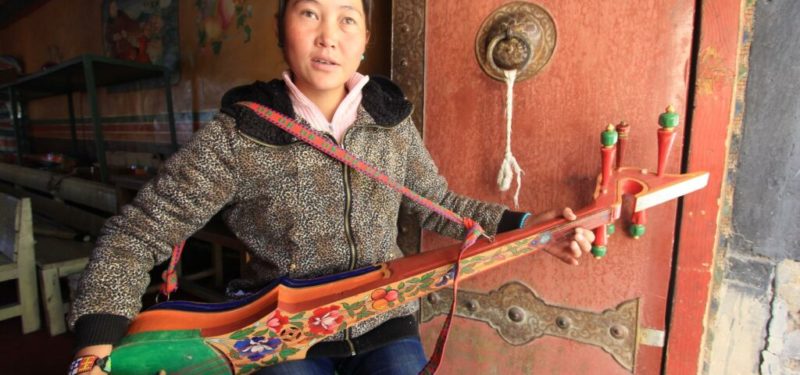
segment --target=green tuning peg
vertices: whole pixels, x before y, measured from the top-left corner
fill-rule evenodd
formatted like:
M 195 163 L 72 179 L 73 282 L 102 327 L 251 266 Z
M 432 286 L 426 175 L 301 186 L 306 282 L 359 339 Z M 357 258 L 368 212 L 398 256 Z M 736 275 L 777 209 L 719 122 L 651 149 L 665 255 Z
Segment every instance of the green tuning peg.
M 607 225 L 607 229 L 606 231 L 609 236 L 614 234 L 616 230 L 615 226 L 616 225 L 612 223 Z
M 618 139 L 618 132 L 613 124 L 609 124 L 606 130 L 601 133 L 601 142 L 604 147 L 608 148 L 612 147 L 617 143 Z
M 641 224 L 632 224 L 629 229 L 629 232 L 631 236 L 635 239 L 637 239 L 641 237 L 645 234 L 645 225 Z
M 601 246 L 593 245 L 591 251 L 592 255 L 596 258 L 599 259 L 604 257 L 607 253 L 607 247 L 605 246 Z
M 671 105 L 666 108 L 666 111 L 659 116 L 659 125 L 663 128 L 667 130 L 671 130 L 678 126 L 679 120 L 679 116 L 672 105 Z

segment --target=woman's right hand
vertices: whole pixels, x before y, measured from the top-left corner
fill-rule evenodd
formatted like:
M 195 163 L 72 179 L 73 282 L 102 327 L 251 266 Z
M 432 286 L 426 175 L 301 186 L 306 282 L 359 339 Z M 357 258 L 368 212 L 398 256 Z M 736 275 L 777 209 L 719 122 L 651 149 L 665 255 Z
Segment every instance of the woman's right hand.
M 596 238 L 593 231 L 585 228 L 577 227 L 566 245 L 562 244 L 555 244 L 544 247 L 544 251 L 564 262 L 571 265 L 578 265 L 580 256 L 590 253 L 592 244 Z M 559 214 L 555 211 L 548 211 L 535 217 L 531 220 L 531 224 L 539 223 L 556 218 Z M 561 216 L 569 221 L 575 221 L 577 217 L 571 208 L 567 207 L 561 212 Z
M 88 355 L 93 355 L 99 358 L 104 358 L 111 354 L 113 347 L 112 345 L 94 345 L 92 346 L 88 346 L 81 349 L 77 352 L 75 358 Z M 100 367 L 95 366 L 92 371 L 85 374 L 94 375 L 102 375 L 106 373 L 99 368 Z

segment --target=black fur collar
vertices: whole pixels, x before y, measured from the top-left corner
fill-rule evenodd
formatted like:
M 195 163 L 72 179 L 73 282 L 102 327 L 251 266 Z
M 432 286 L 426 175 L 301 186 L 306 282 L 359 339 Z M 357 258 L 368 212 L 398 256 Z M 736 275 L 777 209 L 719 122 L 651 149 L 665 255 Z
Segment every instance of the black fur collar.
M 262 104 L 292 118 L 296 118 L 285 82 L 282 80 L 276 79 L 269 82 L 256 81 L 252 84 L 240 86 L 230 90 L 223 95 L 221 106 L 221 111 L 235 118 L 240 131 L 263 142 L 274 145 L 285 145 L 296 141 L 291 135 L 263 120 L 250 110 L 234 104 L 241 101 L 250 101 Z M 393 127 L 409 116 L 413 106 L 404 96 L 400 88 L 388 79 L 378 76 L 371 76 L 368 82 L 363 89 L 362 106 L 373 118 L 378 126 Z

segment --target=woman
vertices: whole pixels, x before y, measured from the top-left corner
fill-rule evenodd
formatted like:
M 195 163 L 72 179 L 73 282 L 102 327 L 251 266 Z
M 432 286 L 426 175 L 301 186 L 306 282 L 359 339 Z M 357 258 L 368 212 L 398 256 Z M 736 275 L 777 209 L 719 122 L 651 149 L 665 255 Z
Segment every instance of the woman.
M 148 283 L 147 271 L 169 257 L 171 246 L 190 235 L 221 209 L 227 225 L 250 249 L 252 259 L 241 279 L 230 283 L 228 293 L 237 296 L 247 295 L 277 277 L 307 278 L 350 270 L 403 256 L 396 245 L 398 211 L 405 204 L 425 228 L 454 237 L 464 237 L 463 229 L 291 137 L 235 103 L 241 101 L 257 102 L 305 123 L 416 192 L 482 224 L 488 233 L 519 228 L 526 214 L 508 211 L 502 206 L 477 201 L 448 192 L 410 119 L 411 107 L 397 86 L 385 79 L 357 74 L 369 37 L 370 0 L 280 0 L 277 16 L 278 35 L 289 70 L 278 80 L 237 87 L 224 95 L 221 112 L 166 163 L 160 172 L 119 215 L 108 220 L 84 276 L 69 320 L 78 335 L 79 355 L 106 356 L 141 307 L 139 301 Z M 308 359 L 266 368 L 259 374 L 417 374 L 426 361 L 412 314 L 419 308 L 415 302 L 362 322 L 315 346 Z M 593 233 L 580 229 L 568 247 L 549 250 L 570 264 L 590 248 Z M 574 218 L 567 208 L 564 215 Z

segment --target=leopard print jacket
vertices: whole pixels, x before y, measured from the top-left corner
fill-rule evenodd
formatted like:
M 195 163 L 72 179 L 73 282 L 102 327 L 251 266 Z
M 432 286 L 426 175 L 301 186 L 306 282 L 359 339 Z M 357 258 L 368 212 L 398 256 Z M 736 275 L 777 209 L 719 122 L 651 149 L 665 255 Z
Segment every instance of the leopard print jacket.
M 256 101 L 296 118 L 283 81 L 275 80 L 234 88 L 223 97 L 222 110 L 169 159 L 156 177 L 142 188 L 132 203 L 106 222 L 80 283 L 79 292 L 69 315 L 71 327 L 82 317 L 116 316 L 131 320 L 141 309 L 140 299 L 149 283 L 148 270 L 169 258 L 172 247 L 199 229 L 219 210 L 229 228 L 249 249 L 251 257 L 241 278 L 229 284 L 229 292 L 250 293 L 278 277 L 309 278 L 336 273 L 391 260 L 403 255 L 396 244 L 398 212 L 405 205 L 425 228 L 457 239 L 464 235 L 462 228 L 408 200 L 398 193 L 348 168 L 234 104 L 242 100 Z M 410 117 L 411 106 L 397 86 L 385 79 L 372 76 L 363 90 L 363 98 L 355 123 L 344 136 L 342 145 L 354 155 L 379 168 L 414 191 L 462 215 L 475 219 L 492 235 L 506 207 L 474 200 L 449 191 L 445 179 L 441 177 Z M 351 327 L 346 334 L 357 337 L 391 318 L 410 314 L 418 309 L 417 303 L 411 303 Z M 340 340 L 342 333 L 330 339 Z

